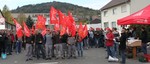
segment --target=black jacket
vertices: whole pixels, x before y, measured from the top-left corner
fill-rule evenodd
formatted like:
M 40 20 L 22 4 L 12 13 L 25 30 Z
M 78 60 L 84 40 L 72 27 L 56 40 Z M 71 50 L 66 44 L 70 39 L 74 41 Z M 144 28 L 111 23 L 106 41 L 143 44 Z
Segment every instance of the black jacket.
M 42 41 L 43 41 L 43 37 L 41 33 L 39 33 L 35 35 L 35 43 L 38 44 L 43 44 L 39 42 Z
M 59 35 L 55 35 L 57 34 L 53 35 L 52 39 L 54 44 L 59 44 L 60 43 L 60 39 Z
M 141 38 L 140 38 L 142 41 L 142 43 L 147 43 L 147 39 L 148 35 L 146 31 L 142 31 L 141 36 Z
M 67 43 L 68 36 L 69 35 L 65 34 L 63 35 L 62 36 L 60 40 L 61 40 L 61 43 Z
M 119 49 L 121 50 L 125 50 L 126 48 L 126 43 L 127 37 L 126 33 L 121 33 L 120 42 Z

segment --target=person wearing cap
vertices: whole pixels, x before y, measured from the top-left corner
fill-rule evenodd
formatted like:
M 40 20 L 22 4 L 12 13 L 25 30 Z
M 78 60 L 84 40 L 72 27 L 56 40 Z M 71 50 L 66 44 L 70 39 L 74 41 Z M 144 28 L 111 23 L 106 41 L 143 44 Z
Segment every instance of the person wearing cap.
M 52 45 L 53 47 L 52 39 L 52 35 L 50 31 L 50 30 L 47 29 L 47 32 L 45 36 L 46 36 L 45 40 L 46 39 L 45 47 L 46 53 L 46 60 L 49 60 L 47 59 L 51 60 L 52 56 Z
M 114 57 L 114 46 L 113 48 L 114 43 L 113 38 L 114 40 L 114 36 L 111 29 L 110 28 L 106 28 L 106 34 L 105 38 L 106 40 L 106 44 L 104 45 L 106 45 L 108 57 L 106 58 L 110 57 L 108 56 Z

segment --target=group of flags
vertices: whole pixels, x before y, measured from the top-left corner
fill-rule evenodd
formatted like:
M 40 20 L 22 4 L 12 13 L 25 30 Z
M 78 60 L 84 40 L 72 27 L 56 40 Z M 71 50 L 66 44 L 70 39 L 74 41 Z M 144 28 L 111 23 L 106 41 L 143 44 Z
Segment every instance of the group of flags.
M 60 10 L 58 10 L 53 7 L 51 7 L 50 10 L 50 24 L 53 24 L 54 26 L 54 30 L 56 31 L 60 31 L 60 35 L 65 35 L 63 34 L 68 33 L 72 35 L 70 36 L 75 36 L 77 31 L 78 31 L 79 36 L 83 38 L 85 38 L 87 35 L 88 34 L 87 25 L 84 26 L 84 28 L 81 22 L 78 29 L 76 26 L 76 24 L 73 17 L 71 12 L 69 10 L 68 15 L 63 14 Z M 37 21 L 35 25 L 35 30 L 33 26 L 32 28 L 32 32 L 33 32 L 37 29 L 41 29 L 42 30 L 41 34 L 44 36 L 46 34 L 46 30 L 47 30 L 45 26 L 46 18 L 42 15 L 38 15 L 37 17 Z M 22 37 L 23 35 L 22 30 L 22 26 L 16 21 L 17 20 L 13 18 L 14 23 L 16 26 L 16 33 L 18 38 Z M 31 34 L 30 30 L 26 24 L 27 23 L 23 22 L 24 30 L 24 32 L 25 36 L 29 37 Z

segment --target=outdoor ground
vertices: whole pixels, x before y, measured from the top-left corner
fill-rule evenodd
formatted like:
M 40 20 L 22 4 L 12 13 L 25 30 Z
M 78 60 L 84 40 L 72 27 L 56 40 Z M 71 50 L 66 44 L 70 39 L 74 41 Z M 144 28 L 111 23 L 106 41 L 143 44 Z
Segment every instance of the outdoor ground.
M 17 55 L 16 53 L 13 53 L 13 55 L 7 57 L 7 59 L 5 60 L 0 59 L 0 64 L 119 64 L 121 63 L 113 62 L 108 62 L 106 58 L 105 60 L 106 54 L 106 52 L 104 48 L 91 48 L 93 49 L 85 50 L 84 53 L 84 57 L 75 59 L 67 59 L 61 60 L 63 59 L 55 60 L 56 59 L 50 60 L 44 60 L 42 59 L 38 60 L 34 58 L 33 61 L 27 61 L 26 63 L 25 59 L 26 61 L 25 55 L 25 51 L 24 51 L 20 54 Z M 127 59 L 127 64 L 144 64 L 142 63 L 141 63 L 137 60 L 129 59 Z M 150 63 L 146 63 L 146 64 L 150 64 Z

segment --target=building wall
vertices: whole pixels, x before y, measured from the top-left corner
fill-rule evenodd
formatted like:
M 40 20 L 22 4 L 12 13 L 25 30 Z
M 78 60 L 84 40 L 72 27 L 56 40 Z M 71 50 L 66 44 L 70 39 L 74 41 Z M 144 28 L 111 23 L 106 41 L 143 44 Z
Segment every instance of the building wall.
M 150 5 L 150 0 L 131 0 L 131 13 L 132 13 L 136 12 L 149 5 Z
M 115 27 L 120 30 L 121 28 L 121 27 L 117 25 L 117 20 L 129 15 L 130 15 L 130 3 L 124 3 L 126 4 L 122 4 L 108 9 L 101 11 L 102 27 L 103 29 L 107 27 L 111 28 Z M 124 6 L 126 6 L 126 12 L 122 12 L 121 8 Z M 107 11 L 106 15 L 104 17 L 105 11 Z M 108 23 L 108 26 L 105 25 Z M 113 11 L 114 9 L 114 13 L 113 15 Z M 112 26 L 112 24 L 113 24 L 113 25 Z

